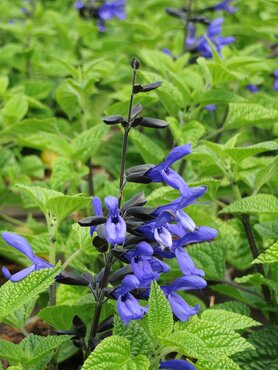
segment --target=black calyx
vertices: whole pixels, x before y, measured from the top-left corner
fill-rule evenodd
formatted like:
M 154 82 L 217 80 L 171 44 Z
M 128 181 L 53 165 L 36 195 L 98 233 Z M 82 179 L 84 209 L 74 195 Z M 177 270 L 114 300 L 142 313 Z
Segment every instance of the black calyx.
M 106 222 L 106 218 L 102 216 L 88 216 L 90 217 L 86 217 L 81 220 L 78 221 L 78 224 L 83 227 L 94 226 L 96 226 L 102 224 Z
M 110 115 L 112 116 L 108 116 L 102 119 L 104 123 L 105 123 L 109 125 L 122 123 L 126 120 L 125 119 L 123 116 L 119 115 Z

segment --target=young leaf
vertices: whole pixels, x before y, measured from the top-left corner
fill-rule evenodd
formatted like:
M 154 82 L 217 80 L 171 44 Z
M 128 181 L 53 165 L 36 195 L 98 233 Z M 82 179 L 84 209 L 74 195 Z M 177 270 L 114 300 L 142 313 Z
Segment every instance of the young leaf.
M 129 340 L 131 349 L 131 354 L 135 356 L 141 354 L 148 356 L 150 352 L 151 347 L 151 343 L 150 339 L 148 335 L 144 329 L 140 324 L 141 323 L 136 321 L 132 321 L 126 326 L 119 317 L 118 315 L 115 315 L 114 320 L 114 325 L 113 334 L 123 337 Z
M 249 317 L 236 313 L 227 311 L 220 309 L 209 309 L 205 311 L 204 311 L 201 316 L 202 320 L 210 321 L 211 322 L 222 327 L 223 328 L 225 328 L 233 330 L 239 330 L 246 329 L 250 327 L 262 325 L 258 322 Z
M 0 340 L 0 359 L 6 360 L 12 364 L 18 364 L 20 363 L 20 359 L 24 357 L 25 353 L 24 352 L 20 346 L 8 341 L 4 340 Z
M 274 214 L 278 214 L 278 199 L 274 196 L 270 194 L 257 194 L 259 195 L 250 196 L 234 202 L 219 212 L 221 213 L 244 214 L 255 214 L 259 213 Z
M 54 281 L 55 276 L 59 273 L 59 268 L 55 268 L 38 270 L 32 273 L 22 280 L 15 283 L 8 281 L 0 288 L 0 320 L 9 314 L 13 312 L 23 305 L 31 300 L 36 298 L 39 294 L 46 290 Z
M 165 337 L 171 334 L 173 327 L 173 316 L 171 308 L 164 294 L 157 283 L 153 281 L 151 286 L 151 290 L 148 305 L 148 326 L 151 336 L 155 339 L 158 337 Z
M 130 344 L 128 340 L 122 337 L 118 336 L 113 336 L 103 340 L 90 355 L 85 362 L 81 370 L 109 370 L 113 369 L 118 370 L 148 370 L 150 364 L 148 359 L 143 355 L 139 355 L 135 357 L 131 357 Z
M 252 262 L 254 263 L 268 263 L 266 264 L 278 263 L 278 242 L 275 242 L 272 246 L 268 248 L 266 252 L 258 256 L 259 257 Z

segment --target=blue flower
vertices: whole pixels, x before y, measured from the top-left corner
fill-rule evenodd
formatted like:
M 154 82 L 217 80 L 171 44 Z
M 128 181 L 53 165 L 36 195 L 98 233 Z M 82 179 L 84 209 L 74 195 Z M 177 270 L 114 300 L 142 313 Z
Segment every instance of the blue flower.
M 99 197 L 95 196 L 92 201 L 92 204 L 94 208 L 94 212 L 95 216 L 103 216 L 102 207 L 102 205 L 101 201 Z M 98 226 L 90 226 L 90 235 L 92 236 L 95 231 L 96 231 L 97 227 Z
M 123 244 L 125 240 L 126 234 L 126 224 L 124 220 L 120 215 L 118 205 L 118 200 L 116 197 L 112 196 L 107 196 L 104 200 L 105 205 L 109 211 L 109 215 L 106 222 L 105 226 L 106 230 L 106 237 L 107 241 L 113 245 L 118 244 Z
M 222 1 L 218 4 L 213 7 L 215 11 L 216 10 L 225 10 L 230 13 L 232 14 L 236 12 L 237 11 L 237 7 L 233 7 L 229 4 L 235 0 L 225 0 L 223 1 Z
M 51 268 L 54 266 L 34 254 L 30 245 L 27 240 L 23 237 L 14 233 L 8 232 L 3 232 L 2 237 L 6 243 L 13 247 L 23 254 L 33 262 L 32 265 L 13 275 L 10 274 L 9 270 L 5 267 L 2 268 L 2 271 L 5 277 L 13 282 L 17 282 L 28 276 L 31 272 L 42 269 Z
M 163 162 L 155 166 L 147 171 L 145 175 L 149 178 L 154 182 L 166 182 L 166 184 L 180 191 L 181 195 L 185 195 L 188 194 L 189 188 L 185 183 L 182 177 L 176 172 L 170 168 L 172 164 L 192 152 L 191 148 L 191 144 L 187 144 L 185 145 L 176 147 L 170 152 Z
M 207 111 L 215 111 L 217 108 L 218 107 L 214 104 L 209 104 L 204 107 Z
M 121 20 L 123 20 L 126 18 L 125 9 L 125 0 L 117 0 L 113 2 L 109 2 L 105 1 L 103 5 L 99 8 L 98 13 L 100 18 L 104 21 L 108 20 L 114 17 L 116 17 Z
M 183 290 L 201 289 L 207 286 L 206 281 L 198 276 L 192 275 L 190 276 L 184 276 L 176 280 L 175 282 L 168 286 L 162 286 L 162 289 L 170 305 L 173 312 L 178 319 L 182 321 L 188 321 L 189 317 L 194 315 L 198 313 L 201 306 L 198 304 L 191 308 L 186 301 L 174 291 Z
M 273 74 L 274 76 L 274 82 L 273 89 L 274 91 L 278 91 L 278 69 L 276 69 Z
M 193 23 L 189 23 L 188 28 L 188 34 L 186 38 L 186 45 L 189 50 L 192 49 L 193 49 L 197 42 L 195 35 L 195 28 Z
M 154 251 L 150 244 L 145 242 L 141 242 L 136 246 L 135 250 L 131 253 L 132 257 L 131 262 L 133 272 L 140 282 L 144 282 L 144 286 L 150 285 L 151 281 L 158 279 L 160 273 L 165 273 L 170 270 L 169 266 L 165 263 L 154 257 L 153 256 Z
M 252 93 L 256 93 L 260 91 L 258 90 L 260 90 L 258 86 L 254 84 L 249 84 L 245 86 L 247 90 L 251 92 Z
M 81 0 L 77 0 L 74 5 L 74 9 L 79 10 L 84 8 L 85 6 L 84 2 Z
M 123 322 L 127 324 L 132 320 L 137 320 L 142 318 L 147 311 L 147 308 L 140 306 L 139 302 L 130 292 L 140 286 L 140 282 L 135 275 L 127 275 L 123 280 L 120 287 L 115 290 L 114 294 L 117 298 L 117 309 L 120 316 Z
M 206 58 L 212 58 L 212 53 L 211 48 L 207 40 L 207 38 L 213 43 L 216 49 L 220 56 L 221 56 L 221 51 L 223 47 L 223 46 L 228 45 L 233 42 L 235 41 L 234 37 L 226 37 L 219 35 L 222 31 L 222 24 L 225 20 L 222 18 L 218 18 L 214 20 L 213 20 L 211 24 L 210 24 L 207 29 L 206 36 L 201 36 L 198 41 L 197 51 L 203 56 Z
M 196 370 L 195 366 L 194 366 L 185 360 L 174 359 L 172 360 L 164 361 L 160 362 L 160 367 L 159 369 L 179 370 Z

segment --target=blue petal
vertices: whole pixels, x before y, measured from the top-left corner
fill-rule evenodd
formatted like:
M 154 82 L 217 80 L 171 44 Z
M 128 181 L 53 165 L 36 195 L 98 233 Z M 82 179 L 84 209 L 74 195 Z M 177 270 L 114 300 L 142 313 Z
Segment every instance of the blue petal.
M 178 319 L 182 321 L 186 321 L 192 316 L 198 313 L 200 308 L 200 304 L 199 306 L 198 304 L 192 308 L 187 304 L 182 297 L 177 294 L 173 292 L 167 296 L 167 298 L 170 304 L 172 310 L 175 315 Z
M 178 242 L 178 246 L 182 246 L 193 243 L 198 243 L 206 241 L 209 241 L 215 238 L 218 234 L 216 230 L 212 228 L 205 226 L 201 226 L 195 231 L 186 233 Z
M 177 214 L 177 219 L 181 224 L 186 231 L 195 232 L 197 228 L 194 222 L 191 218 L 191 217 L 186 214 L 186 213 L 181 210 L 178 210 L 176 214 Z
M 19 272 L 14 274 L 10 277 L 10 281 L 15 282 L 17 282 L 23 279 L 27 276 L 32 272 L 35 270 L 35 265 L 31 265 L 31 266 L 26 268 Z
M 54 267 L 54 266 L 46 261 L 39 257 L 35 256 L 33 260 L 34 263 L 36 267 L 36 270 L 44 269 L 46 268 L 50 268 Z
M 168 361 L 160 362 L 160 367 L 159 369 L 178 370 L 196 370 L 195 366 L 184 360 L 173 359 Z
M 181 248 L 176 248 L 175 253 L 177 260 L 178 263 L 181 270 L 184 275 L 191 275 L 195 267 L 193 260 L 191 258 L 188 253 Z
M 179 278 L 170 285 L 171 286 L 165 287 L 167 292 L 169 293 L 174 291 L 183 290 L 204 289 L 207 285 L 207 284 L 205 280 L 198 276 L 192 275 L 188 276 L 184 276 Z
M 162 211 L 159 215 L 156 221 L 156 228 L 159 228 L 163 226 L 169 222 L 170 222 L 174 221 L 175 217 L 175 216 L 172 212 L 165 210 L 167 211 Z
M 102 216 L 103 214 L 102 209 L 102 205 L 101 201 L 99 197 L 95 196 L 92 201 L 92 202 L 94 209 L 94 214 L 97 216 Z
M 143 241 L 143 242 L 138 243 L 134 251 L 134 255 L 141 256 L 149 256 L 153 255 L 153 249 L 151 245 L 146 242 Z
M 155 240 L 159 242 L 160 245 L 164 248 L 171 248 L 172 244 L 172 237 L 170 233 L 166 228 L 162 226 L 158 229 L 157 227 L 154 231 L 154 236 Z
M 154 272 L 147 258 L 148 257 L 140 256 L 138 257 L 134 257 L 131 262 L 133 272 L 140 281 L 157 279 L 159 275 L 157 272 Z
M 6 243 L 15 248 L 26 256 L 33 262 L 34 254 L 30 245 L 27 240 L 23 237 L 17 234 L 9 232 L 3 232 L 2 234 L 2 238 L 4 239 Z
M 186 145 L 176 147 L 169 153 L 164 162 L 164 168 L 170 167 L 173 163 L 187 155 L 191 153 L 192 152 L 191 148 L 191 144 L 184 144 Z
M 11 277 L 11 275 L 8 269 L 4 266 L 2 268 L 2 272 L 4 276 L 6 279 L 10 279 Z
M 140 306 L 137 299 L 136 299 L 129 293 L 125 293 L 127 294 L 122 295 L 118 298 L 117 305 L 117 309 L 120 316 L 122 320 L 125 324 L 128 324 L 130 320 L 135 320 L 139 319 L 143 317 L 145 312 L 146 312 L 146 308 Z
M 124 294 L 137 288 L 140 286 L 140 282 L 136 276 L 134 275 L 127 275 L 122 281 L 121 286 L 117 289 L 119 294 Z
M 104 202 L 106 207 L 109 211 L 111 214 L 111 212 L 114 213 L 116 211 L 118 211 L 118 199 L 116 197 L 112 196 L 107 196 L 106 198 L 105 196 Z
M 118 217 L 118 222 L 116 223 L 112 222 L 112 221 L 111 217 L 108 218 L 105 225 L 106 231 L 107 236 L 106 234 L 107 241 L 113 245 L 118 244 L 123 244 L 125 240 L 126 234 L 126 226 L 125 222 L 121 216 Z
M 175 171 L 170 168 L 163 170 L 162 173 L 163 181 L 168 185 L 175 189 L 179 190 L 181 195 L 188 195 L 190 191 L 190 189 L 181 176 Z
M 159 273 L 168 273 L 166 272 L 170 271 L 170 267 L 167 264 L 160 260 L 154 257 L 150 257 L 152 258 L 149 258 L 149 262 L 153 270 Z

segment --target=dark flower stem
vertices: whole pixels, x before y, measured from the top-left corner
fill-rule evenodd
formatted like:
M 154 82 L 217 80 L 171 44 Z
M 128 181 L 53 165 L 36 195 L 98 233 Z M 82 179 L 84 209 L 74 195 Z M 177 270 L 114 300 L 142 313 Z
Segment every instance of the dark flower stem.
M 104 274 L 102 279 L 100 285 L 97 296 L 97 300 L 89 338 L 88 344 L 88 348 L 86 352 L 86 358 L 88 357 L 91 351 L 95 346 L 95 341 L 97 330 L 104 301 L 104 288 L 106 288 L 108 284 L 109 277 L 111 270 L 112 266 L 115 261 L 111 251 L 111 246 L 107 257 L 104 270 Z M 136 69 L 133 69 L 133 73 L 131 91 L 129 106 L 128 115 L 127 125 L 124 129 L 124 135 L 122 147 L 121 162 L 120 173 L 119 196 L 118 195 L 119 203 L 119 208 L 121 202 L 123 189 L 125 184 L 124 177 L 126 158 L 127 149 L 128 141 L 128 135 L 131 128 L 131 117 L 133 104 L 134 94 L 134 88 L 136 77 Z
M 255 259 L 259 256 L 259 252 L 256 243 L 252 230 L 251 223 L 250 225 L 249 215 L 245 214 L 242 217 L 242 221 L 243 225 L 247 238 L 253 258 Z M 262 285 L 262 290 L 264 297 L 265 300 L 268 304 L 270 308 L 272 306 L 271 297 L 271 293 L 270 289 L 266 285 Z M 265 273 L 263 268 L 261 264 L 255 264 L 258 273 L 265 277 Z M 270 312 L 270 317 L 271 321 L 273 321 L 277 318 L 274 312 Z
M 120 178 L 119 193 L 118 197 L 119 201 L 119 207 L 121 203 L 123 189 L 124 185 L 124 177 L 126 158 L 128 139 L 129 132 L 131 128 L 130 123 L 131 125 L 131 116 L 133 104 L 134 94 L 134 88 L 136 77 L 137 70 L 133 68 L 133 74 L 132 78 L 131 91 L 129 106 L 128 115 L 127 125 L 124 129 L 124 136 L 123 140 L 121 157 Z

